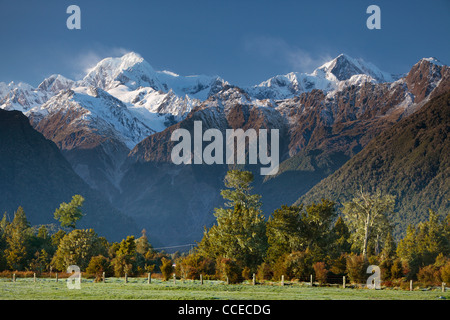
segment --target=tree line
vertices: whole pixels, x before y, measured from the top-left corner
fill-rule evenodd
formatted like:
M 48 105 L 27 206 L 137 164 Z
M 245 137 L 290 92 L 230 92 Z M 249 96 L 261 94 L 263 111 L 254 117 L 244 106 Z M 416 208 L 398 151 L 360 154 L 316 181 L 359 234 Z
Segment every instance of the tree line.
M 37 230 L 28 223 L 23 208 L 19 207 L 12 221 L 8 221 L 6 212 L 0 223 L 0 270 L 32 270 L 36 272 L 44 272 L 50 269 L 64 271 L 69 265 L 76 264 L 83 271 L 94 276 L 99 280 L 103 272 L 108 276 L 138 275 L 151 272 L 159 272 L 167 280 L 175 273 L 184 279 L 197 279 L 202 275 L 204 279 L 225 279 L 234 284 L 250 278 L 255 273 L 259 279 L 280 281 L 282 275 L 287 279 L 309 279 L 311 273 L 319 283 L 326 283 L 343 276 L 356 283 L 365 283 L 367 266 L 374 265 L 380 266 L 382 280 L 388 285 L 401 285 L 411 279 L 418 280 L 426 284 L 450 283 L 450 214 L 443 218 L 430 209 L 429 219 L 416 226 L 409 226 L 404 237 L 397 242 L 392 237 L 393 226 L 390 220 L 395 206 L 395 199 L 392 195 L 372 194 L 360 190 L 355 198 L 339 207 L 337 203 L 324 199 L 316 203 L 289 206 L 285 205 L 276 210 L 266 219 L 261 210 L 261 196 L 252 192 L 253 175 L 250 171 L 230 170 L 225 177 L 225 189 L 220 192 L 225 201 L 223 206 L 213 210 L 217 221 L 209 228 L 205 228 L 203 237 L 196 248 L 188 253 L 170 255 L 153 249 L 143 229 L 142 237 L 129 236 L 121 241 L 110 243 L 91 229 L 84 230 L 76 229 L 76 223 L 83 215 L 81 210 L 84 199 L 76 194 L 70 203 L 63 203 L 54 213 L 55 219 L 59 220 L 63 228 L 51 234 L 46 226 L 40 226 Z

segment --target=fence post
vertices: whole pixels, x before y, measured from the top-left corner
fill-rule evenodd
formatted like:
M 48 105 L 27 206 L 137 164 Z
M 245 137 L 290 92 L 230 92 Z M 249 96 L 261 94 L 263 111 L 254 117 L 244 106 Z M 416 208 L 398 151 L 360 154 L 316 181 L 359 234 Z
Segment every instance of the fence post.
M 102 282 L 105 283 L 105 272 L 103 272 L 102 275 Z
M 126 272 L 125 275 L 125 283 L 128 283 L 128 277 Z
M 346 287 L 346 278 L 347 277 L 343 276 L 343 286 L 344 290 Z
M 284 286 L 284 275 L 282 275 L 281 278 L 281 286 Z
M 311 273 L 310 278 L 310 284 L 312 288 L 313 285 L 313 276 Z
M 410 280 L 410 291 L 413 291 L 413 280 Z
M 176 284 L 176 276 L 174 272 L 173 275 L 173 283 Z
M 34 273 L 33 276 L 33 282 L 36 282 L 36 273 Z
M 255 285 L 256 285 L 256 278 L 255 273 L 253 273 L 252 284 Z
M 151 284 L 151 273 L 148 273 L 148 284 Z
M 202 286 L 203 284 L 203 278 L 201 273 L 200 275 L 200 282 Z
M 226 280 L 227 286 L 229 283 L 229 277 L 227 275 Z
M 445 292 L 445 287 L 446 283 L 444 282 L 442 282 L 442 292 Z
M 58 282 L 58 273 L 56 271 L 56 282 Z
M 16 277 L 14 272 L 12 280 L 14 282 L 16 282 Z

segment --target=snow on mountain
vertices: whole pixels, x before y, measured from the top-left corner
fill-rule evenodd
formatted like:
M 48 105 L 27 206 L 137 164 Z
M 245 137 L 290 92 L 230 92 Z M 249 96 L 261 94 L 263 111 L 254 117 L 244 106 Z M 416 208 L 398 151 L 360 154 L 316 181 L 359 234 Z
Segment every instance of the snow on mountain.
M 75 84 L 76 83 L 72 80 L 68 79 L 63 76 L 58 74 L 54 74 L 47 78 L 42 82 L 39 84 L 38 88 L 39 90 L 55 94 L 62 90 L 66 90 L 72 88 Z
M 156 131 L 162 131 L 170 125 L 181 120 L 196 106 L 218 92 L 229 83 L 216 76 L 208 76 L 202 75 L 184 76 L 168 71 L 157 71 L 138 54 L 131 52 L 119 58 L 107 58 L 99 62 L 94 68 L 90 69 L 88 73 L 78 85 L 85 86 L 92 86 L 101 88 L 126 104 L 129 110 L 151 128 Z
M 441 67 L 445 65 L 437 59 L 433 57 L 428 57 L 430 58 L 424 58 L 421 60 L 429 62 Z
M 76 121 L 90 122 L 91 127 L 98 125 L 102 129 L 109 128 L 131 148 L 148 134 L 162 131 L 169 126 L 182 120 L 196 107 L 215 106 L 223 110 L 229 105 L 237 104 L 244 105 L 253 105 L 259 108 L 272 108 L 276 101 L 292 98 L 304 92 L 309 92 L 315 89 L 321 90 L 329 96 L 352 85 L 360 86 L 366 83 L 374 83 L 395 82 L 398 77 L 382 71 L 372 64 L 343 54 L 317 68 L 311 74 L 294 72 L 273 77 L 257 85 L 242 89 L 231 85 L 220 77 L 200 75 L 182 76 L 170 71 L 157 71 L 137 53 L 131 52 L 119 57 L 106 58 L 90 69 L 82 80 L 74 81 L 59 75 L 52 75 L 41 82 L 37 88 L 24 83 L 0 83 L 0 108 L 10 110 L 19 110 L 29 115 L 33 113 L 33 120 L 40 119 L 54 112 L 59 112 L 65 108 L 77 108 L 85 117 Z M 428 70 L 433 78 L 429 87 L 423 92 L 428 92 L 437 86 L 441 78 L 439 69 L 444 65 L 435 58 L 425 58 L 420 61 L 431 66 Z
M 349 85 L 360 85 L 366 82 L 380 83 L 385 82 L 391 82 L 396 80 L 394 76 L 388 73 L 382 71 L 372 64 L 359 59 L 352 58 L 345 54 L 342 54 L 334 59 L 324 64 L 315 70 L 311 74 L 294 72 L 284 75 L 278 75 L 250 88 L 246 88 L 247 92 L 252 96 L 258 99 L 265 99 L 280 100 L 292 97 L 299 94 L 317 89 L 327 92 L 335 90 L 340 90 Z
M 380 83 L 385 82 L 390 82 L 394 81 L 394 80 L 391 74 L 382 71 L 371 63 L 370 62 L 366 62 L 361 59 L 355 59 L 345 54 L 340 54 L 339 56 L 329 62 L 326 63 L 317 69 L 314 73 L 319 70 L 323 70 L 325 73 L 327 78 L 333 81 L 340 81 L 349 80 L 352 76 L 357 75 L 365 74 L 371 77 Z
M 64 113 L 69 111 L 73 112 L 70 123 L 66 124 L 74 127 L 81 126 L 86 126 L 96 131 L 97 133 L 106 137 L 115 137 L 124 143 L 130 149 L 143 139 L 155 132 L 140 120 L 127 108 L 125 104 L 100 88 L 88 87 L 79 87 L 72 90 L 67 90 L 61 91 L 56 95 L 51 98 L 45 103 L 32 109 L 25 113 L 28 117 L 30 115 L 43 117 L 60 112 Z
M 169 71 L 157 71 L 139 55 L 133 52 L 130 52 L 119 58 L 107 58 L 99 62 L 94 68 L 90 69 L 88 73 L 80 83 L 84 86 L 93 86 L 101 88 L 108 91 L 122 85 L 127 86 L 131 91 L 136 90 L 142 87 L 149 87 L 157 91 L 161 91 L 167 93 L 171 90 L 178 96 L 182 97 L 186 95 L 191 98 L 203 101 L 213 94 L 218 92 L 227 83 L 223 80 L 216 76 L 195 75 L 191 76 L 181 76 Z
M 33 88 L 33 87 L 28 84 L 21 82 L 17 84 L 13 82 L 11 82 L 8 84 L 1 82 L 0 85 L 0 108 L 7 110 L 17 110 L 23 112 L 30 110 L 30 109 L 43 103 L 51 96 L 48 92 Z

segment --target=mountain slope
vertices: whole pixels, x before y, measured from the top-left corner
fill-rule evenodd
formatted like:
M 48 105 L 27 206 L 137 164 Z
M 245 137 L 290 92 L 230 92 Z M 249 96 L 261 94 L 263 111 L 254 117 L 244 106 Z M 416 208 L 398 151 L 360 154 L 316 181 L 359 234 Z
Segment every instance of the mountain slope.
M 367 82 L 376 83 L 393 82 L 397 77 L 382 71 L 372 64 L 366 62 L 361 59 L 355 59 L 345 54 L 340 54 L 338 57 L 324 64 L 315 70 L 311 74 L 294 72 L 284 75 L 278 75 L 267 80 L 255 86 L 244 89 L 253 97 L 259 99 L 269 99 L 278 100 L 290 98 L 297 96 L 303 93 L 315 90 L 320 90 L 324 92 L 328 92 L 342 89 L 347 86 L 356 85 L 360 85 Z
M 87 199 L 82 209 L 86 216 L 82 218 L 78 224 L 80 228 L 93 228 L 101 235 L 117 240 L 126 235 L 137 231 L 133 221 L 111 206 L 108 201 L 101 198 L 96 191 L 92 190 L 72 169 L 70 165 L 53 142 L 44 138 L 42 134 L 33 129 L 28 120 L 21 112 L 0 110 L 0 211 L 9 213 L 10 218 L 19 205 L 23 207 L 31 224 L 39 224 L 58 223 L 53 218 L 53 213 L 60 203 L 69 202 L 74 194 L 80 194 Z
M 450 90 L 446 93 L 432 99 L 417 112 L 401 121 L 375 138 L 360 152 L 334 173 L 323 180 L 315 186 L 304 196 L 299 199 L 296 203 L 316 201 L 323 197 L 329 198 L 340 202 L 349 200 L 358 191 L 361 185 L 365 190 L 373 192 L 379 190 L 386 194 L 391 194 L 397 196 L 397 204 L 398 216 L 394 218 L 397 234 L 405 230 L 408 223 L 416 224 L 425 218 L 429 208 L 441 212 L 448 212 L 450 205 Z

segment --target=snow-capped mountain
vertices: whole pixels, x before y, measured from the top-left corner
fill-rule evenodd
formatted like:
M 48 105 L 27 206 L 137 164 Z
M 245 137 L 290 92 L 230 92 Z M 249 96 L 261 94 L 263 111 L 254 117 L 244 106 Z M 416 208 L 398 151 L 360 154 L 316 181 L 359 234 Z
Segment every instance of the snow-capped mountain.
M 115 207 L 126 212 L 166 245 L 197 240 L 215 207 L 222 201 L 219 196 L 227 166 L 176 166 L 171 161 L 171 133 L 178 128 L 193 130 L 194 121 L 201 120 L 203 129 L 214 128 L 223 131 L 231 128 L 280 129 L 280 169 L 278 174 L 255 182 L 269 207 L 269 212 L 279 205 L 291 203 L 363 149 L 371 139 L 421 108 L 430 100 L 450 90 L 450 68 L 433 58 L 425 58 L 416 63 L 406 75 L 400 78 L 380 70 L 372 64 L 342 54 L 319 67 L 311 73 L 291 73 L 273 77 L 256 86 L 245 88 L 235 86 L 218 77 L 202 76 L 183 76 L 167 71 L 157 71 L 138 54 L 129 53 L 121 57 L 103 59 L 79 81 L 73 81 L 58 75 L 49 76 L 36 88 L 23 83 L 0 83 L 0 108 L 21 110 L 27 116 L 35 129 L 57 145 L 76 173 L 94 189 L 101 191 Z
M 75 81 L 68 79 L 63 76 L 58 74 L 54 74 L 47 78 L 42 82 L 39 85 L 37 89 L 41 91 L 49 93 L 56 94 L 62 90 L 66 90 L 71 88 L 75 85 Z
M 150 88 L 167 93 L 172 90 L 177 96 L 182 97 L 186 95 L 193 99 L 206 100 L 209 96 L 218 92 L 227 83 L 219 77 L 215 76 L 196 75 L 190 76 L 181 76 L 175 73 L 168 71 L 157 71 L 137 53 L 131 52 L 119 58 L 107 58 L 101 61 L 94 67 L 87 74 L 79 84 L 83 86 L 93 86 L 101 88 L 107 91 L 122 85 L 132 91 L 142 87 Z
M 28 84 L 21 82 L 17 84 L 13 82 L 11 82 L 8 84 L 0 82 L 0 108 L 6 110 L 15 110 L 23 112 L 26 112 L 33 108 L 33 107 L 38 106 L 44 103 L 48 100 L 51 95 L 48 92 L 33 88 L 33 87 Z
M 316 89 L 326 92 L 341 90 L 346 87 L 352 85 L 361 85 L 367 82 L 377 83 L 390 82 L 394 81 L 396 77 L 386 72 L 382 71 L 371 63 L 366 62 L 361 59 L 355 59 L 345 54 L 342 54 L 334 59 L 324 64 L 312 72 L 311 74 L 305 73 L 292 72 L 285 75 L 278 75 L 267 80 L 255 86 L 246 89 L 249 94 L 258 99 L 265 99 L 280 100 L 294 97 L 304 92 L 309 92 Z
M 90 69 L 82 80 L 74 81 L 59 75 L 53 75 L 43 80 L 36 89 L 25 83 L 0 83 L 0 108 L 10 110 L 20 110 L 37 121 L 55 112 L 59 112 L 65 108 L 78 108 L 85 124 L 91 127 L 102 124 L 103 128 L 98 128 L 102 133 L 105 126 L 126 145 L 131 149 L 148 134 L 161 131 L 182 120 L 195 108 L 210 100 L 225 101 L 229 104 L 233 101 L 242 104 L 252 104 L 259 107 L 275 107 L 275 101 L 293 98 L 303 93 L 318 89 L 327 94 L 333 94 L 353 85 L 361 86 L 367 83 L 377 83 L 394 82 L 398 77 L 382 71 L 371 63 L 342 54 L 319 67 L 310 74 L 293 72 L 283 75 L 278 75 L 252 87 L 229 91 L 233 86 L 219 77 L 202 75 L 184 76 L 168 71 L 157 71 L 137 53 L 131 52 L 119 57 L 112 57 L 101 60 L 97 65 Z M 433 74 L 438 74 L 437 70 L 443 67 L 441 63 L 432 57 L 423 62 L 434 65 Z M 226 95 L 232 92 L 234 96 L 231 101 Z M 414 85 L 418 85 L 419 81 L 415 78 Z M 64 98 L 68 99 L 67 104 L 63 103 Z M 439 81 L 440 76 L 434 80 Z
M 66 124 L 75 128 L 85 126 L 96 131 L 98 135 L 101 135 L 109 138 L 114 137 L 125 144 L 129 149 L 146 137 L 155 132 L 155 131 L 148 127 L 140 120 L 134 116 L 124 103 L 100 88 L 90 87 L 78 87 L 71 90 L 62 90 L 43 104 L 32 109 L 26 113 L 34 118 L 35 121 L 55 114 L 62 116 L 67 113 L 71 112 L 70 123 Z

